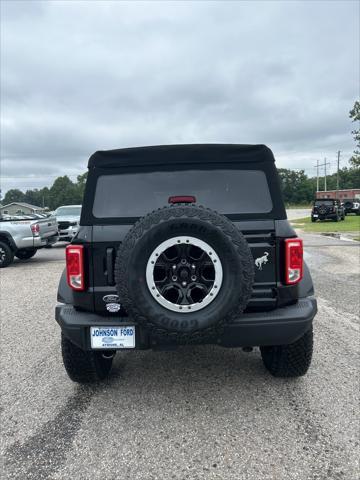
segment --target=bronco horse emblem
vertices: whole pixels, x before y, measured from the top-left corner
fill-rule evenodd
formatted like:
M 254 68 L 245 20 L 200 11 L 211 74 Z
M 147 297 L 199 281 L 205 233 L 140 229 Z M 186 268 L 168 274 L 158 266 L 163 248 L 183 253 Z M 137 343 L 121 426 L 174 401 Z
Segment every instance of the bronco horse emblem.
M 262 266 L 268 262 L 268 258 L 269 254 L 268 252 L 264 252 L 264 255 L 255 259 L 255 265 L 260 269 L 258 270 L 262 270 Z

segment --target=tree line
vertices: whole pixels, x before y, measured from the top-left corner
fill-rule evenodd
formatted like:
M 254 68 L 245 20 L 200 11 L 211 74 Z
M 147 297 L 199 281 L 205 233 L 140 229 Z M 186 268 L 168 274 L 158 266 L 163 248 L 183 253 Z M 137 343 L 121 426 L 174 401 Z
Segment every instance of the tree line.
M 46 187 L 39 189 L 28 190 L 24 192 L 18 189 L 11 189 L 7 191 L 2 202 L 3 206 L 13 202 L 19 202 L 28 203 L 36 206 L 45 207 L 52 211 L 62 205 L 82 204 L 82 202 L 86 181 L 87 173 L 85 173 L 77 176 L 77 179 L 74 183 L 67 175 L 56 178 L 53 184 L 50 188 Z
M 288 169 L 278 169 L 279 177 L 284 200 L 287 205 L 310 204 L 315 197 L 317 186 L 317 177 L 309 177 L 305 174 L 304 170 L 296 171 Z M 339 189 L 345 189 L 360 188 L 360 168 L 352 165 L 350 168 L 346 167 L 339 170 Z M 327 190 L 336 190 L 337 180 L 337 174 L 335 173 L 331 175 L 327 175 Z M 319 177 L 319 190 L 321 191 L 325 190 L 325 182 L 324 177 Z
M 25 202 L 33 205 L 46 207 L 53 210 L 62 205 L 81 204 L 85 186 L 87 173 L 78 176 L 74 183 L 67 175 L 58 177 L 50 188 L 46 187 L 39 189 L 27 190 L 25 193 L 18 189 L 10 189 L 5 195 L 2 204 L 6 205 L 13 202 Z M 309 204 L 314 199 L 316 190 L 316 177 L 308 177 L 303 170 L 297 171 L 289 169 L 280 168 L 278 171 L 284 200 L 287 205 Z M 350 168 L 346 167 L 339 170 L 339 181 L 340 189 L 356 188 L 360 188 L 360 168 L 356 166 L 351 166 Z M 327 175 L 327 190 L 336 190 L 337 174 Z M 320 190 L 324 190 L 324 178 L 320 177 Z

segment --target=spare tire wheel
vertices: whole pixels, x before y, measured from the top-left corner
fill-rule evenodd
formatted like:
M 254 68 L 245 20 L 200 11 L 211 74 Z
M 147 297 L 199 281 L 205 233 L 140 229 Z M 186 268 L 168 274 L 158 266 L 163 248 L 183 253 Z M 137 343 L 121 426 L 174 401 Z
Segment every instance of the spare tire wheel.
M 328 213 L 328 209 L 326 205 L 323 204 L 322 203 L 318 209 L 318 213 L 321 215 L 326 215 Z
M 115 278 L 118 294 L 125 309 L 138 323 L 152 330 L 154 334 L 167 335 L 188 341 L 197 336 L 213 336 L 220 333 L 224 324 L 242 313 L 250 298 L 254 279 L 253 258 L 247 242 L 242 234 L 228 218 L 214 211 L 194 205 L 174 205 L 157 210 L 140 219 L 131 229 L 126 236 L 118 251 L 115 264 Z

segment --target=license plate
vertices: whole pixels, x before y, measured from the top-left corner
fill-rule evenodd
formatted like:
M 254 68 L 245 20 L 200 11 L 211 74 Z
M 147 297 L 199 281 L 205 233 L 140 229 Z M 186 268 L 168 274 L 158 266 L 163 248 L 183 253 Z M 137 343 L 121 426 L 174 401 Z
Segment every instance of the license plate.
M 313 214 L 313 217 L 318 217 L 318 214 Z
M 91 348 L 96 349 L 112 349 L 131 348 L 135 348 L 135 326 L 128 326 L 116 327 L 112 326 L 110 327 L 91 327 L 90 330 Z

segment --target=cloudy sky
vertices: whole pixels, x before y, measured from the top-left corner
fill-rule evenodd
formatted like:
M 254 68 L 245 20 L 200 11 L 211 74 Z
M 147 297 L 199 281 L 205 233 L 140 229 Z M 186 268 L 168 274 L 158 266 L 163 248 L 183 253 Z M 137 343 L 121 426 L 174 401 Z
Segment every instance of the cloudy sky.
M 343 166 L 351 154 L 353 143 L 348 112 L 359 94 L 359 3 L 355 1 L 278 1 L 198 2 L 42 1 L 1 1 L 1 159 L 2 193 L 11 188 L 33 188 L 51 184 L 57 175 L 75 175 L 85 171 L 88 157 L 94 150 L 153 144 L 218 142 L 245 143 L 267 143 L 273 150 L 280 167 L 305 168 L 308 174 L 314 174 L 313 164 L 325 157 L 331 162 L 331 171 L 335 170 L 336 152 L 341 149 Z

